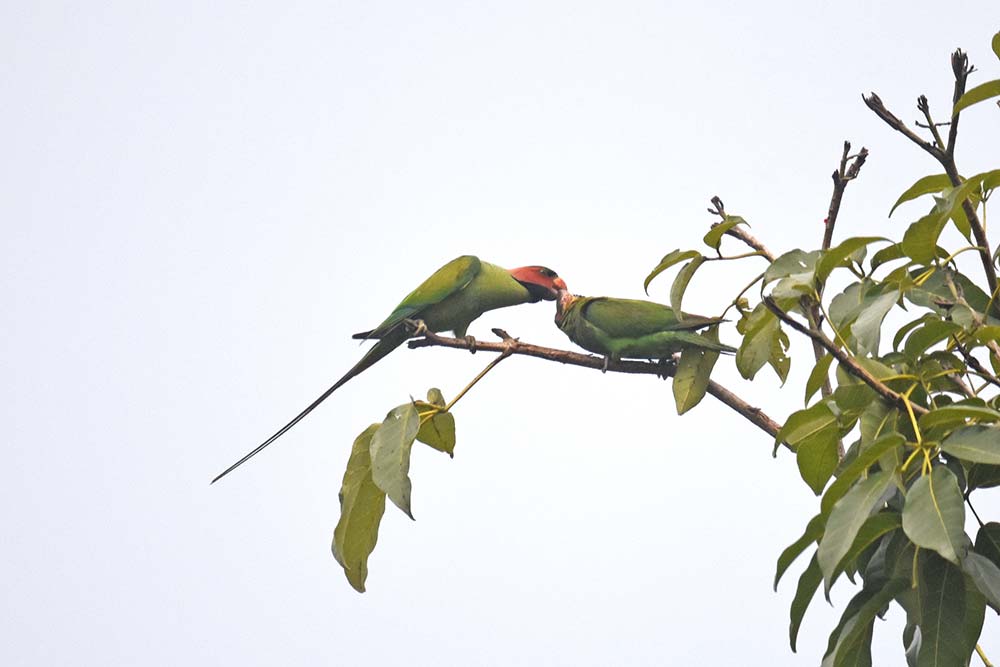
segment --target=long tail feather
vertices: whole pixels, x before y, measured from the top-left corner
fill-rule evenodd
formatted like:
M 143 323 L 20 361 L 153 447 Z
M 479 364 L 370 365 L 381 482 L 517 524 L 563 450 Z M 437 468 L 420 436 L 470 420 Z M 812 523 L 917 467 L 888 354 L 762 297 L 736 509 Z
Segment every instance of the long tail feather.
M 213 479 L 211 485 L 249 460 L 288 431 L 317 407 L 336 390 L 383 358 L 409 338 L 409 334 L 405 326 L 399 326 L 384 337 L 362 357 L 363 358 L 341 378 L 288 423 L 262 443 L 233 464 Z

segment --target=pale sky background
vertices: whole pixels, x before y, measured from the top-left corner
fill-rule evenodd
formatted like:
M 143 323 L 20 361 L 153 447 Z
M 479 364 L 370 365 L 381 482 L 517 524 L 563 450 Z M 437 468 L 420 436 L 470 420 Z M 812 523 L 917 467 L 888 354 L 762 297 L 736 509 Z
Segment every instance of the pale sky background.
M 575 369 L 523 358 L 508 360 L 457 406 L 458 446 L 454 461 L 421 446 L 412 463 L 414 522 L 388 506 L 364 596 L 352 591 L 329 551 L 340 483 L 353 437 L 390 408 L 435 385 L 452 397 L 490 358 L 445 350 L 399 351 L 347 386 L 253 463 L 211 488 L 208 480 L 298 412 L 362 355 L 351 333 L 377 324 L 412 287 L 457 254 L 474 254 L 507 267 L 541 262 L 557 270 L 577 293 L 640 297 L 645 273 L 673 247 L 700 247 L 709 197 L 718 193 L 774 251 L 818 246 L 842 140 L 872 150 L 860 180 L 849 187 L 837 235 L 900 234 L 924 204 L 885 216 L 898 193 L 937 165 L 870 114 L 859 95 L 874 89 L 904 120 L 915 120 L 914 98 L 923 91 L 943 119 L 952 87 L 948 53 L 962 45 L 981 70 L 974 84 L 1000 76 L 988 39 L 1000 25 L 996 0 L 961 3 L 962 18 L 937 2 L 404 3 L 7 2 L 0 5 L 0 218 L 3 240 L 0 414 L 8 429 L 0 485 L 3 527 L 0 662 L 5 665 L 337 664 L 488 665 L 818 664 L 833 625 L 854 591 L 846 581 L 834 588 L 834 608 L 814 599 L 795 655 L 787 646 L 788 607 L 804 558 L 773 594 L 774 560 L 819 507 L 787 454 L 771 459 L 769 438 L 710 398 L 690 414 L 677 418 L 668 382 Z M 780 421 L 800 404 L 809 350 L 799 343 L 787 392 L 767 370 L 752 385 L 738 379 L 731 360 L 720 361 L 717 377 Z M 963 116 L 958 163 L 965 174 L 999 166 L 1000 128 L 996 106 L 980 105 Z M 470 329 L 482 339 L 498 325 L 528 341 L 565 347 L 551 303 L 489 313 Z M 695 279 L 686 302 L 694 312 L 717 313 L 755 264 L 728 271 L 713 266 Z M 901 610 L 876 626 L 876 665 L 900 665 Z M 995 663 L 1000 657 L 1000 621 L 989 613 L 982 643 Z M 983 517 L 1000 517 L 1000 491 L 974 495 Z M 670 277 L 653 284 L 652 297 L 668 300 Z

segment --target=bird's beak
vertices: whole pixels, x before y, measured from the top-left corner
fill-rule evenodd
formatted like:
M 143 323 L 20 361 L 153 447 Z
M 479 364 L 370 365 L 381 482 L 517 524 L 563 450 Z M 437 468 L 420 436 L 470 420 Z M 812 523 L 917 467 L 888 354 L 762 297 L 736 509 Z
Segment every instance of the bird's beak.
M 561 277 L 556 277 L 553 282 L 553 286 L 559 291 L 565 291 L 568 289 L 566 284 Z

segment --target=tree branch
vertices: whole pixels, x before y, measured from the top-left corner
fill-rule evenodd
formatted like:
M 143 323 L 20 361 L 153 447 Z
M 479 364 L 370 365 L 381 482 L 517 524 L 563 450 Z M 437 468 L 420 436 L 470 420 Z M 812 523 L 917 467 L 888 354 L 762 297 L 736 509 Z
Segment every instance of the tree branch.
M 500 343 L 493 343 L 477 341 L 472 344 L 464 339 L 445 337 L 430 332 L 408 342 L 409 348 L 440 347 L 492 352 L 508 355 L 523 355 L 575 366 L 600 370 L 604 367 L 604 359 L 595 356 L 530 344 L 511 338 L 503 329 L 493 329 L 494 333 L 504 341 Z M 706 391 L 772 437 L 776 437 L 781 426 L 760 409 L 751 405 L 720 384 L 710 380 Z M 610 360 L 606 369 L 611 372 L 654 375 L 660 377 L 674 376 L 676 366 L 651 362 L 628 360 L 616 361 Z
M 754 250 L 758 252 L 772 263 L 776 257 L 763 244 L 743 228 L 739 226 L 737 226 L 724 233 L 740 240 Z M 723 202 L 718 196 L 714 196 L 711 200 L 713 207 L 708 209 L 709 212 L 724 218 L 726 215 Z
M 865 103 L 872 111 L 891 127 L 902 134 L 931 155 L 941 164 L 954 187 L 962 183 L 954 157 L 960 113 L 952 116 L 946 147 L 939 147 L 926 141 L 917 135 L 885 107 L 880 98 L 873 92 L 868 97 L 862 96 Z M 967 198 L 962 203 L 962 208 L 968 220 L 977 245 L 980 249 L 980 257 L 991 293 L 996 292 L 998 281 L 987 236 L 975 208 Z M 958 49 L 951 56 L 951 63 L 955 81 L 953 93 L 953 106 L 965 92 L 968 75 L 976 70 L 968 62 L 968 55 Z M 930 117 L 925 96 L 921 95 L 918 99 L 918 109 L 922 111 L 932 127 L 935 125 Z M 934 132 L 937 142 L 942 141 L 935 128 Z
M 821 332 L 805 326 L 790 316 L 778 306 L 771 297 L 764 297 L 764 303 L 778 318 L 800 333 L 810 338 L 821 345 L 843 366 L 845 370 L 867 384 L 881 397 L 888 402 L 906 410 L 907 403 L 902 395 L 894 391 L 866 370 L 852 357 L 846 353 Z M 921 415 L 928 412 L 924 407 L 913 404 L 909 404 L 915 414 Z

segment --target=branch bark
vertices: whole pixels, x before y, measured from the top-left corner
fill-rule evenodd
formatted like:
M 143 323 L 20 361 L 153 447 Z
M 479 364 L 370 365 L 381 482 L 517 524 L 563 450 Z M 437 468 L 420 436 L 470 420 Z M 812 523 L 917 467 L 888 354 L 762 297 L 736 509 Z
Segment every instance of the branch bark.
M 504 342 L 494 343 L 477 341 L 471 344 L 465 339 L 447 337 L 428 332 L 421 337 L 408 342 L 408 348 L 441 347 L 491 352 L 509 355 L 523 355 L 580 367 L 601 370 L 605 363 L 603 358 L 574 352 L 525 343 L 511 337 L 501 329 L 492 330 Z M 710 379 L 707 392 L 718 400 L 732 409 L 773 438 L 782 427 L 760 409 L 751 405 L 723 386 Z M 654 375 L 660 377 L 674 376 L 676 365 L 632 360 L 611 361 L 607 365 L 608 372 Z

